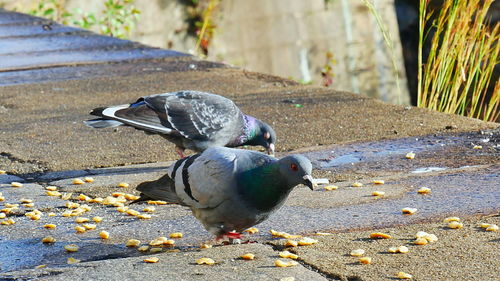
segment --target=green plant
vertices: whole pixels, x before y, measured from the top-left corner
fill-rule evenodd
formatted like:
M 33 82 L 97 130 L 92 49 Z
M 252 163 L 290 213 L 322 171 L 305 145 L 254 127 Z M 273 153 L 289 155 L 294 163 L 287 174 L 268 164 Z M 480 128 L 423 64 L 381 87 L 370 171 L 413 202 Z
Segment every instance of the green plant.
M 433 18 L 433 11 L 428 11 L 429 0 L 420 0 L 419 37 L 418 64 L 418 106 L 432 109 L 448 113 L 453 113 L 495 122 L 500 116 L 498 109 L 500 102 L 500 84 L 499 80 L 493 81 L 495 67 L 499 62 L 498 57 L 500 49 L 500 24 L 496 23 L 492 29 L 487 23 L 486 15 L 493 0 L 471 0 L 467 1 L 445 0 L 438 14 Z M 424 63 L 423 61 L 423 46 L 427 39 L 431 39 L 430 50 Z
M 196 54 L 200 56 L 206 56 L 208 53 L 208 49 L 213 37 L 216 26 L 213 19 L 214 17 L 214 12 L 217 8 L 221 0 L 190 0 L 185 3 L 186 7 L 187 21 L 189 25 L 188 30 L 188 34 L 197 38 L 195 49 Z
M 333 71 L 334 67 L 337 63 L 336 59 L 334 57 L 333 53 L 329 50 L 326 54 L 326 61 L 321 71 L 322 79 L 322 84 L 323 86 L 328 87 L 332 85 L 333 83 L 333 79 L 335 75 Z

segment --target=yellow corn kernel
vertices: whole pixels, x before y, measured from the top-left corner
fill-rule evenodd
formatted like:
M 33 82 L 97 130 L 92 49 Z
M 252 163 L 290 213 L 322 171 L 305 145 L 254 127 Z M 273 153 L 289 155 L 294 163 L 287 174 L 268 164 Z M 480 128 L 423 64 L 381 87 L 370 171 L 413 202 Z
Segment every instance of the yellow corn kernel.
M 149 250 L 149 246 L 145 246 L 147 245 L 139 247 L 138 246 L 137 250 L 143 252 L 145 252 Z
M 362 257 L 357 260 L 362 264 L 371 264 L 372 260 L 372 258 L 370 257 Z
M 40 215 L 37 214 L 29 216 L 30 218 L 30 219 L 34 220 L 38 220 L 42 217 Z
M 288 247 L 296 247 L 298 246 L 298 242 L 293 240 L 288 240 L 285 242 L 285 246 Z
M 56 227 L 56 225 L 54 224 L 45 224 L 43 227 L 47 229 L 55 229 Z
M 96 216 L 92 218 L 93 219 L 91 220 L 95 222 L 98 223 L 102 222 L 103 218 L 99 216 Z
M 132 209 L 129 209 L 125 211 L 125 213 L 131 216 L 136 216 L 140 215 L 140 212 Z
M 72 216 L 72 211 L 68 210 L 64 212 L 61 214 L 63 217 L 68 217 Z
M 22 203 L 31 203 L 34 201 L 31 199 L 21 198 L 20 201 Z
M 196 260 L 196 263 L 200 265 L 206 264 L 207 265 L 211 265 L 215 264 L 215 261 L 213 259 L 209 258 L 201 258 Z
M 90 177 L 84 177 L 84 179 L 83 180 L 88 183 L 90 183 L 94 182 L 94 178 Z
M 377 185 L 381 185 L 385 184 L 385 181 L 383 180 L 373 180 L 372 183 Z
M 78 200 L 83 201 L 90 201 L 91 199 L 90 197 L 84 194 L 80 194 L 77 198 Z
M 11 186 L 14 187 L 19 188 L 23 186 L 23 184 L 19 182 L 11 182 Z
M 126 243 L 126 247 L 135 247 L 139 246 L 141 242 L 139 241 L 141 240 L 133 239 L 129 239 Z
M 274 230 L 270 230 L 270 234 L 271 233 L 273 237 L 279 237 L 289 239 L 295 238 L 299 238 L 302 236 L 298 235 L 292 235 L 288 233 L 284 232 L 279 232 Z
M 137 218 L 142 219 L 151 219 L 152 217 L 151 215 L 147 214 L 140 214 L 136 216 Z
M 391 239 L 392 237 L 388 234 L 377 232 L 370 234 L 370 238 L 375 239 Z
M 414 159 L 415 157 L 415 153 L 411 152 L 410 152 L 408 153 L 407 153 L 405 157 L 407 158 L 405 159 Z
M 492 224 L 486 228 L 485 231 L 490 231 L 495 232 L 499 230 L 499 227 L 497 225 L 493 224 Z
M 164 241 L 163 244 L 164 245 L 171 246 L 175 244 L 175 241 L 170 239 L 168 239 Z
M 153 205 L 164 205 L 169 204 L 165 201 L 159 200 L 151 200 L 147 201 L 148 204 Z
M 5 201 L 5 197 L 0 195 L 0 202 L 1 202 Z
M 47 190 L 50 191 L 57 191 L 57 187 L 55 186 L 48 186 L 44 188 Z
M 447 222 L 452 222 L 454 221 L 459 222 L 460 220 L 460 218 L 458 217 L 448 217 L 446 218 L 442 221 Z
M 76 223 L 82 223 L 89 222 L 89 218 L 83 217 L 77 217 L 75 220 Z
M 72 257 L 71 257 L 67 259 L 67 264 L 75 264 L 80 262 L 81 261 Z
M 53 237 L 51 236 L 47 236 L 43 238 L 42 239 L 42 243 L 53 243 L 57 240 Z
M 15 208 L 4 208 L 0 210 L 0 212 L 8 214 L 12 212 L 14 209 Z
M 314 233 L 314 235 L 321 236 L 329 236 L 334 234 L 332 233 L 321 232 L 318 232 Z
M 73 178 L 72 184 L 77 185 L 83 185 L 85 182 L 82 180 L 78 178 L 74 179 Z
M 158 253 L 163 251 L 163 248 L 157 247 L 153 247 L 150 249 L 150 253 Z
M 253 260 L 255 259 L 255 255 L 251 253 L 246 253 L 248 254 L 241 255 L 241 258 L 245 260 Z
M 431 189 L 427 187 L 422 187 L 418 189 L 417 192 L 417 193 L 422 194 L 427 194 L 431 193 Z
M 144 262 L 149 263 L 156 263 L 160 260 L 159 259 L 158 257 L 150 257 L 152 258 L 147 258 L 143 260 Z
M 119 206 L 121 207 L 117 207 L 116 210 L 119 212 L 124 213 L 130 208 L 127 206 Z
M 96 229 L 96 225 L 94 224 L 84 224 L 82 225 L 85 229 L 89 230 L 93 230 Z
M 95 197 L 97 198 L 93 198 L 88 201 L 90 203 L 101 203 L 105 200 L 104 199 L 100 197 Z
M 428 241 L 428 242 L 432 243 L 437 241 L 438 239 L 436 235 L 432 234 L 428 234 L 422 237 Z
M 452 221 L 448 224 L 448 228 L 453 229 L 459 229 L 463 227 L 463 224 L 457 221 Z
M 6 174 L 6 171 L 4 170 L 0 170 L 0 175 L 5 174 Z
M 428 244 L 428 240 L 422 237 L 418 238 L 416 238 L 416 240 L 414 242 L 415 245 L 424 245 Z
M 351 186 L 354 187 L 361 187 L 364 185 L 362 183 L 358 182 L 354 182 L 354 184 L 353 182 Z
M 282 251 L 278 253 L 280 257 L 284 258 L 297 259 L 299 258 L 298 255 L 292 253 L 288 251 Z
M 314 244 L 318 242 L 319 241 L 308 237 L 306 237 L 302 238 L 302 239 L 298 241 L 298 245 L 301 246 L 305 246 Z
M 290 267 L 298 265 L 298 262 L 291 260 L 293 261 L 286 261 L 286 262 L 279 259 L 276 259 L 274 263 L 276 267 Z
M 129 186 L 129 184 L 125 182 L 122 182 L 118 183 L 117 187 L 124 188 L 128 188 Z
M 112 197 L 113 196 L 108 196 L 104 198 L 102 202 L 103 205 L 114 205 L 112 204 L 117 203 L 116 198 Z
M 130 194 L 125 194 L 124 197 L 126 200 L 136 200 L 140 198 L 141 197 L 136 195 Z
M 409 251 L 408 247 L 404 246 L 400 246 L 397 248 L 397 252 L 400 253 L 408 253 Z
M 46 191 L 46 194 L 49 196 L 57 197 L 61 196 L 61 193 L 57 191 Z
M 0 213 L 0 219 L 2 219 L 6 218 L 6 214 L 4 213 Z
M 61 199 L 63 200 L 67 200 L 71 199 L 73 193 L 69 192 L 70 193 L 61 193 Z
M 396 276 L 397 278 L 402 279 L 411 279 L 412 277 L 412 275 L 401 271 L 402 272 L 398 272 Z
M 75 209 L 79 207 L 80 205 L 79 203 L 71 202 L 72 201 L 67 201 L 65 205 L 68 209 Z
M 76 244 L 67 244 L 69 245 L 65 245 L 64 248 L 67 252 L 76 252 L 80 249 L 79 248 Z
M 109 236 L 109 232 L 105 231 L 101 231 L 99 234 L 99 237 L 102 239 L 108 239 L 110 235 Z
M 15 221 L 14 220 L 10 218 L 10 219 L 5 220 L 1 222 L 0 223 L 2 225 L 10 225 L 15 224 Z
M 39 269 L 44 268 L 48 265 L 43 264 L 41 265 L 35 266 L 35 269 Z
M 174 232 L 176 233 L 170 233 L 169 237 L 172 238 L 182 238 L 183 236 L 183 234 L 179 232 Z
M 417 211 L 417 209 L 416 208 L 412 208 L 406 207 L 408 208 L 404 208 L 402 209 L 402 213 L 408 215 L 412 215 L 416 213 Z
M 389 253 L 397 253 L 398 251 L 398 247 L 390 247 L 388 250 Z
M 159 237 L 155 239 L 151 241 L 150 241 L 149 245 L 154 246 L 164 245 L 163 244 L 164 242 L 168 240 L 170 240 L 166 237 Z
M 77 226 L 73 229 L 75 229 L 77 233 L 82 233 L 86 232 L 86 228 L 82 226 Z
M 8 208 L 18 208 L 19 206 L 19 204 L 5 203 L 4 206 Z
M 484 228 L 486 228 L 490 226 L 492 224 L 486 223 L 481 223 L 479 226 L 479 227 Z
M 34 203 L 24 203 L 22 204 L 24 207 L 31 208 L 35 206 Z
M 359 257 L 363 255 L 364 255 L 365 251 L 366 250 L 360 249 L 354 249 L 356 250 L 352 250 L 350 253 L 351 256 Z
M 335 185 L 328 185 L 323 188 L 328 191 L 337 190 L 339 187 Z
M 475 145 L 474 144 L 473 149 L 482 149 L 482 146 L 480 145 Z
M 155 211 L 155 207 L 151 206 L 145 208 L 144 207 L 143 212 L 148 212 L 150 213 Z
M 121 192 L 114 192 L 110 195 L 116 198 L 121 197 L 126 198 L 124 197 L 125 193 Z
M 56 213 L 52 212 L 49 212 L 47 215 L 47 216 L 52 217 L 56 216 Z
M 207 249 L 212 248 L 212 245 L 208 244 L 201 244 L 200 247 L 202 249 Z
M 385 194 L 385 192 L 381 191 L 374 191 L 373 193 L 372 191 L 372 196 L 384 196 Z

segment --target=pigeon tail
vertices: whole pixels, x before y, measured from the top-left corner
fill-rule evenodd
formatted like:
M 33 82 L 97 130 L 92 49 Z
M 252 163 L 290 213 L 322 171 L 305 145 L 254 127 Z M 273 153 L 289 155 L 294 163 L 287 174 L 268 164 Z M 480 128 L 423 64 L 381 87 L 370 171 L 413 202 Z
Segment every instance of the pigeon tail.
M 106 119 L 102 118 L 97 118 L 99 119 L 95 119 L 84 121 L 84 124 L 90 127 L 95 128 L 102 128 L 115 127 L 119 126 L 124 125 L 123 123 L 115 120 Z

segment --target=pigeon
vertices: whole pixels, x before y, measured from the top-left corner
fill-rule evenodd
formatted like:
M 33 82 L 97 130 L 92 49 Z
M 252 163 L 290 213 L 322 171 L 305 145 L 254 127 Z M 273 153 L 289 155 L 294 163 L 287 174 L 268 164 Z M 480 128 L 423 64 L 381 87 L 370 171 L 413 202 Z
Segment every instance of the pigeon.
M 131 203 L 150 200 L 160 200 L 189 207 L 194 215 L 210 233 L 214 234 L 218 238 L 241 239 L 241 232 L 265 220 L 282 206 L 293 188 L 301 183 L 313 190 L 312 165 L 309 159 L 299 154 L 294 154 L 278 159 L 260 152 L 222 147 L 212 147 L 201 153 L 192 155 L 177 161 L 169 167 L 167 173 L 158 180 L 145 182 L 138 185 L 136 189 L 141 192 L 140 198 Z
M 180 157 L 184 159 L 184 149 L 190 149 L 196 152 L 201 152 L 210 147 L 218 146 L 235 147 L 246 145 L 259 145 L 264 147 L 269 154 L 274 154 L 276 138 L 276 134 L 272 127 L 257 118 L 244 114 L 230 99 L 214 94 L 203 92 L 186 90 L 182 91 L 145 96 L 140 98 L 132 104 L 96 108 L 89 113 L 101 118 L 84 121 L 86 125 L 95 128 L 115 127 L 122 125 L 130 126 L 150 134 L 158 134 L 176 145 L 176 150 Z

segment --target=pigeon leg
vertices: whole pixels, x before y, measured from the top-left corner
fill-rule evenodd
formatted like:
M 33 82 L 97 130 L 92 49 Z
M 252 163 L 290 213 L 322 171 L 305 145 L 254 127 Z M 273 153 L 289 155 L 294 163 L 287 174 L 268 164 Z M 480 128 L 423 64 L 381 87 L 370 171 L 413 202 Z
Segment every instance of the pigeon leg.
M 176 146 L 176 151 L 178 154 L 180 158 L 185 158 L 186 156 L 184 155 L 184 151 L 185 149 L 178 146 Z

